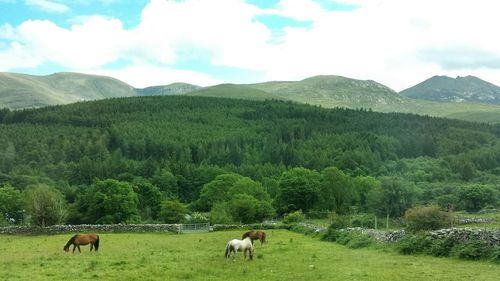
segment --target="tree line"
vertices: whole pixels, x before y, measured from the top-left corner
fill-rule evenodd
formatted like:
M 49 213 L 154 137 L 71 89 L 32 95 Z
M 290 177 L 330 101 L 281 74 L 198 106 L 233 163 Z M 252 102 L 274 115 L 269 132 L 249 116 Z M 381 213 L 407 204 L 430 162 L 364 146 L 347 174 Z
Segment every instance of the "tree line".
M 379 215 L 401 216 L 408 207 L 431 203 L 472 211 L 498 206 L 500 168 L 500 126 L 405 114 L 384 114 L 362 109 L 327 109 L 280 101 L 251 101 L 196 97 L 143 97 L 138 98 L 122 98 L 18 111 L 0 110 L 0 209 L 4 218 L 2 223 L 26 223 L 47 224 L 60 223 L 177 222 L 187 219 L 217 222 L 255 222 L 300 210 L 311 215 L 332 212 L 343 214 L 355 212 L 375 213 Z M 41 205 L 53 215 L 42 215 Z

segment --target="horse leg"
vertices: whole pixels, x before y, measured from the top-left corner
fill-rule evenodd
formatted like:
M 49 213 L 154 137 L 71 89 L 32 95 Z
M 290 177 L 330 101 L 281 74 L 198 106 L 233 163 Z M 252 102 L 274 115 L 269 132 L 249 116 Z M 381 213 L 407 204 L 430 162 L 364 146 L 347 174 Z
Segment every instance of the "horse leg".
M 81 252 L 80 245 L 77 246 L 77 247 L 79 251 L 80 254 Z
M 90 253 L 92 251 L 94 243 L 93 245 L 91 242 L 90 247 Z
M 76 247 L 76 245 L 73 245 L 73 251 L 72 251 L 74 254 Z

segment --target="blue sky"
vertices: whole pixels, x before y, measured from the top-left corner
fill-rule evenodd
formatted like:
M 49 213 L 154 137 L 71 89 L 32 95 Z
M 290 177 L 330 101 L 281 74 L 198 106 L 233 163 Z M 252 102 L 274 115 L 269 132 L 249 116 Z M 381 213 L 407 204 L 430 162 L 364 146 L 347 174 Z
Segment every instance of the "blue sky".
M 138 88 L 181 81 L 201 85 L 210 85 L 220 83 L 250 83 L 271 80 L 300 80 L 314 75 L 331 74 L 360 79 L 373 79 L 399 91 L 434 75 L 475 75 L 500 85 L 500 44 L 495 35 L 500 22 L 496 14 L 500 5 L 488 0 L 439 1 L 383 0 L 150 0 L 119 1 L 115 0 L 0 0 L 0 71 L 45 75 L 62 71 L 71 71 L 111 76 L 122 80 Z

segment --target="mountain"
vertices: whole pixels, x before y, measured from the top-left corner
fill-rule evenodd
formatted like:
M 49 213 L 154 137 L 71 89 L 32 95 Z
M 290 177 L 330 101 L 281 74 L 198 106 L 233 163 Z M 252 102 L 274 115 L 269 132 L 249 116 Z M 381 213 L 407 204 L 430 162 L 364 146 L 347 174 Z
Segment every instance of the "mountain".
M 371 80 L 358 80 L 340 76 L 328 75 L 310 77 L 300 81 L 279 81 L 254 84 L 248 86 L 277 95 L 283 99 L 328 107 L 339 107 L 337 106 L 356 108 L 371 108 L 373 109 L 384 108 L 404 103 L 407 99 L 386 86 Z
M 95 100 L 116 97 L 130 97 L 136 95 L 136 90 L 129 85 L 114 78 L 94 75 L 90 75 L 75 73 L 57 73 L 45 76 L 37 76 L 13 73 L 0 73 L 0 107 L 6 107 L 12 109 L 17 109 L 39 107 L 50 105 L 65 104 L 88 100 Z
M 192 96 L 220 97 L 221 98 L 231 98 L 253 100 L 259 100 L 282 99 L 280 96 L 245 85 L 229 84 L 222 84 L 214 86 L 206 87 L 187 94 L 187 95 Z
M 192 92 L 201 88 L 203 88 L 199 86 L 186 83 L 173 83 L 168 85 L 162 86 L 154 86 L 141 89 L 137 89 L 137 94 L 140 96 L 147 96 L 168 95 L 181 95 Z
M 437 101 L 458 102 L 472 102 L 493 104 L 500 105 L 500 87 L 473 76 L 469 76 L 453 78 L 445 76 L 434 76 L 414 86 L 400 92 L 400 94 L 410 98 Z
M 149 87 L 142 89 L 138 89 L 116 79 L 108 77 L 75 73 L 58 73 L 46 76 L 39 76 L 11 73 L 0 73 L 0 108 L 18 109 L 40 107 L 51 105 L 65 104 L 89 100 L 95 100 L 118 97 L 169 95 L 182 95 L 216 97 L 256 100 L 285 100 L 321 106 L 327 108 L 341 107 L 350 108 L 363 108 L 381 112 L 399 112 L 467 120 L 472 121 L 494 123 L 500 123 L 500 107 L 496 104 L 490 104 L 468 101 L 463 98 L 463 102 L 448 102 L 457 98 L 440 101 L 428 100 L 402 95 L 383 85 L 371 80 L 359 80 L 333 75 L 314 76 L 300 81 L 274 81 L 252 84 L 222 84 L 203 88 L 198 86 L 184 83 L 174 83 L 169 85 Z M 498 87 L 474 77 L 453 78 L 436 76 L 423 83 L 428 93 L 441 85 L 456 84 L 456 80 L 468 85 L 475 85 L 476 89 L 491 89 L 489 90 L 477 91 L 485 96 L 494 97 L 494 90 Z M 420 84 L 401 93 L 406 94 L 415 88 L 424 87 Z M 479 97 L 469 93 L 469 97 Z

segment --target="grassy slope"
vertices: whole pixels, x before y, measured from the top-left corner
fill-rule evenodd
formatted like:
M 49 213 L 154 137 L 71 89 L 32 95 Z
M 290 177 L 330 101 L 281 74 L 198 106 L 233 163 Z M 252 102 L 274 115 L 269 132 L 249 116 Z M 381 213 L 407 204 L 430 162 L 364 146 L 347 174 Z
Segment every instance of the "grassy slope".
M 337 107 L 358 108 L 370 108 L 375 111 L 386 112 L 399 112 L 450 118 L 481 122 L 500 123 L 500 106 L 487 104 L 471 103 L 437 102 L 413 99 L 402 96 L 382 85 L 373 81 L 365 81 L 352 79 L 336 76 L 316 76 L 300 81 L 282 81 L 270 82 L 248 85 L 254 88 L 272 93 L 284 99 L 315 105 L 319 105 L 329 108 Z
M 219 85 L 208 87 L 186 94 L 192 96 L 204 96 L 226 98 L 232 98 L 254 100 L 259 100 L 282 99 L 280 96 L 247 86 L 243 85 L 229 84 L 223 84 Z
M 167 95 L 180 95 L 192 92 L 201 88 L 200 86 L 184 83 L 173 83 L 168 85 L 162 86 L 154 86 L 141 89 L 137 89 L 137 94 L 140 96 L 144 96 Z
M 406 99 L 387 87 L 373 81 L 366 81 L 347 78 L 339 76 L 317 76 L 298 81 L 270 82 L 248 85 L 254 88 L 272 93 L 279 96 L 284 99 L 293 100 L 299 102 L 325 106 L 326 107 L 333 107 L 338 106 L 371 108 L 375 109 L 379 106 L 397 105 L 403 103 Z
M 50 105 L 74 103 L 83 100 L 92 100 L 116 97 L 127 97 L 136 95 L 136 90 L 132 87 L 118 80 L 109 77 L 90 75 L 75 73 L 58 73 L 46 76 L 38 76 L 10 73 L 0 73 L 0 107 L 6 107 L 14 109 L 45 106 Z
M 218 232 L 205 234 L 170 235 L 164 234 L 117 234 L 107 233 L 101 234 L 101 247 L 99 253 L 88 253 L 88 246 L 83 247 L 83 254 L 67 254 L 62 251 L 62 247 L 72 235 L 34 236 L 1 236 L 3 243 L 0 244 L 0 277 L 9 280 L 180 280 L 426 280 L 496 280 L 500 272 L 500 266 L 487 262 L 464 261 L 448 258 L 437 258 L 425 256 L 406 256 L 369 249 L 352 250 L 329 242 L 323 242 L 298 234 L 282 230 L 268 230 L 269 243 L 262 246 L 256 242 L 255 258 L 252 262 L 244 261 L 241 252 L 234 261 L 223 257 L 225 244 L 228 240 L 241 235 L 241 231 Z
M 389 88 L 373 81 L 365 81 L 336 76 L 317 76 L 298 81 L 277 81 L 246 85 L 224 84 L 196 90 L 197 86 L 181 83 L 175 83 L 170 85 L 136 89 L 118 80 L 109 77 L 89 75 L 74 73 L 59 73 L 47 76 L 37 76 L 9 73 L 0 73 L 0 108 L 5 107 L 13 109 L 71 103 L 83 100 L 93 100 L 120 96 L 149 95 L 182 94 L 257 100 L 274 99 L 282 99 L 326 107 L 370 108 L 375 111 L 386 112 L 402 112 L 483 122 L 500 123 L 500 106 L 474 103 L 453 103 L 426 101 L 407 98 L 398 94 Z

